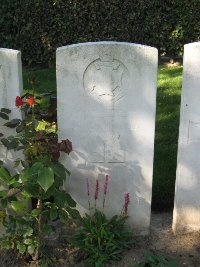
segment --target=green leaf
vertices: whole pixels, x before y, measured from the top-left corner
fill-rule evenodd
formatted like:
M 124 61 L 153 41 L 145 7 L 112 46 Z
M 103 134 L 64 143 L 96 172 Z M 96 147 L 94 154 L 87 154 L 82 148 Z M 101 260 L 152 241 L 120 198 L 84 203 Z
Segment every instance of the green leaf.
M 19 182 L 13 179 L 14 180 L 10 180 L 12 181 L 8 184 L 11 185 L 12 185 L 13 188 L 17 188 L 17 189 L 21 188 L 22 184 Z
M 21 122 L 21 120 L 19 119 L 14 119 L 4 124 L 4 126 L 6 126 L 10 128 L 14 128 L 20 124 Z
M 0 117 L 6 120 L 9 120 L 9 116 L 6 114 L 2 112 L 0 112 Z
M 33 209 L 31 213 L 32 216 L 35 217 L 36 217 L 40 214 L 40 210 L 38 209 Z
M 9 142 L 6 138 L 2 138 L 1 141 L 3 145 L 7 148 L 9 147 Z
M 56 176 L 60 177 L 63 181 L 65 180 L 66 176 L 66 174 L 64 166 L 58 162 L 53 162 L 51 165 L 51 167 L 53 170 Z
M 31 227 L 27 227 L 26 231 L 23 236 L 25 237 L 30 236 L 33 234 L 33 229 Z
M 50 218 L 51 220 L 55 220 L 57 218 L 58 214 L 57 210 L 55 209 L 50 209 Z
M 67 204 L 71 207 L 76 207 L 76 203 L 72 197 L 71 198 L 70 194 L 66 193 L 66 196 L 65 196 Z
M 8 184 L 12 178 L 10 174 L 7 169 L 2 166 L 0 166 L 0 180 L 1 180 Z
M 0 197 L 5 197 L 7 195 L 7 191 L 0 191 Z
M 31 166 L 30 170 L 30 174 L 33 175 L 38 175 L 38 172 L 44 168 L 44 166 L 42 162 L 36 162 Z
M 1 112 L 8 114 L 12 113 L 11 112 L 11 110 L 6 108 L 1 108 Z
M 42 229 L 45 234 L 47 235 L 51 235 L 54 231 L 53 232 L 53 227 L 51 225 L 47 224 L 45 224 L 44 226 L 43 224 L 43 229 Z
M 78 210 L 74 209 L 72 209 L 69 207 L 66 208 L 66 209 L 70 216 L 74 219 L 79 219 L 80 217 L 80 212 L 79 214 Z
M 19 143 L 18 142 L 15 138 L 14 141 L 13 139 L 10 143 L 9 141 L 9 145 L 7 147 L 8 150 L 17 148 Z
M 12 201 L 11 204 L 12 209 L 17 212 L 22 211 L 26 208 L 25 204 L 23 202 L 17 201 Z
M 38 181 L 39 185 L 43 188 L 45 192 L 49 189 L 54 182 L 54 173 L 52 169 L 53 168 L 48 167 L 44 167 L 38 171 Z
M 43 120 L 42 121 L 38 121 L 38 124 L 35 130 L 38 131 L 45 131 L 46 127 L 48 124 L 48 122 Z
M 62 207 L 67 204 L 68 205 L 69 205 L 68 202 L 68 200 L 70 204 L 71 201 L 72 199 L 72 207 L 73 207 L 75 203 L 74 202 L 72 198 L 68 196 L 70 195 L 68 194 L 64 191 L 57 191 L 54 197 L 56 204 Z
M 24 241 L 24 244 L 29 245 L 31 245 L 33 242 L 34 241 L 30 238 L 26 238 Z
M 0 243 L 0 247 L 4 249 L 9 249 L 10 247 L 10 242 L 6 240 L 2 240 Z
M 24 254 L 26 250 L 26 246 L 24 244 L 18 243 L 17 248 L 19 251 L 19 253 L 23 254 L 23 252 Z
M 14 168 L 18 167 L 21 161 L 22 160 L 18 158 L 18 159 L 15 160 Z
M 28 169 L 24 169 L 20 174 L 20 179 L 25 182 L 26 181 L 29 179 L 30 175 L 29 170 Z
M 29 194 L 27 195 L 37 198 L 39 193 L 39 186 L 38 184 L 26 183 L 24 186 L 24 192 L 27 193 Z
M 36 246 L 32 244 L 28 246 L 27 249 L 27 250 L 30 255 L 34 254 Z
M 24 129 L 24 125 L 22 124 L 18 125 L 16 128 L 16 132 L 19 133 L 23 131 Z
M 1 207 L 6 208 L 8 204 L 8 203 L 7 199 L 1 199 L 0 202 L 0 206 L 3 206 Z

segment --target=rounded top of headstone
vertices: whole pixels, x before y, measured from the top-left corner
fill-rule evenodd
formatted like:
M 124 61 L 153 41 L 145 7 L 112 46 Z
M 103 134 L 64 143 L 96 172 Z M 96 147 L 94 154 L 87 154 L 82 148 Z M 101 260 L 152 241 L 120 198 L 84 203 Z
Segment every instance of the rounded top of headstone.
M 22 53 L 18 50 L 11 49 L 5 48 L 0 48 L 0 52 L 6 53 L 15 54 Z
M 70 48 L 74 48 L 84 46 L 90 46 L 107 45 L 113 45 L 122 46 L 135 47 L 139 47 L 144 49 L 148 49 L 158 51 L 157 48 L 145 45 L 134 43 L 125 42 L 109 41 L 100 41 L 98 42 L 87 42 L 75 44 L 68 45 L 57 48 L 57 51 L 59 51 L 63 49 Z
M 184 45 L 185 48 L 190 47 L 199 47 L 200 45 L 200 40 L 199 42 L 195 42 L 189 43 Z

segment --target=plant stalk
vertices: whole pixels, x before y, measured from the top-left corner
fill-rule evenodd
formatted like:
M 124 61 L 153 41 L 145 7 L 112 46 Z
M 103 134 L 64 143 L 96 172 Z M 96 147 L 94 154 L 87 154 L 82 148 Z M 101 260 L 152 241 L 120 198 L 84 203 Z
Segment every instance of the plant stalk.
M 38 261 L 40 254 L 41 241 L 42 237 L 42 201 L 41 190 L 40 192 L 40 196 L 37 203 L 37 209 L 41 210 L 40 211 L 38 219 L 38 244 L 36 250 L 35 255 L 32 257 L 34 261 Z

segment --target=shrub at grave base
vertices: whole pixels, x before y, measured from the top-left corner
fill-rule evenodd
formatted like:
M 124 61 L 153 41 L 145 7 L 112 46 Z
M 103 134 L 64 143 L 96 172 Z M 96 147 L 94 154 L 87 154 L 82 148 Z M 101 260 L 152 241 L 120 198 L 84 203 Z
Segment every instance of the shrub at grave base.
M 87 190 L 88 200 L 90 215 L 86 214 L 81 220 L 82 227 L 77 234 L 74 240 L 74 245 L 80 248 L 85 254 L 85 262 L 89 264 L 93 264 L 97 267 L 101 267 L 106 263 L 110 263 L 121 259 L 122 253 L 125 248 L 129 248 L 132 242 L 131 239 L 134 233 L 127 231 L 125 224 L 127 217 L 127 211 L 130 200 L 129 199 L 129 193 L 125 192 L 125 198 L 124 205 L 122 211 L 120 215 L 115 215 L 109 220 L 103 212 L 96 209 L 96 202 L 98 198 L 99 192 L 99 185 L 98 180 L 96 181 L 95 194 L 95 208 L 93 213 L 90 203 L 90 192 L 89 179 L 87 179 Z M 102 206 L 103 210 L 106 198 L 108 185 L 108 176 L 106 176 L 104 186 L 104 194 Z
M 125 226 L 126 216 L 113 216 L 110 220 L 100 211 L 96 210 L 92 216 L 86 215 L 81 220 L 82 224 L 82 228 L 77 235 L 75 239 L 74 244 L 82 249 L 86 256 L 85 262 L 89 264 L 95 264 L 96 267 L 100 267 L 104 264 L 109 262 L 110 263 L 121 259 L 123 250 L 130 247 L 130 239 L 131 233 L 126 230 Z
M 44 261 L 43 249 L 45 242 L 44 237 L 51 235 L 54 231 L 51 223 L 58 218 L 66 223 L 68 216 L 79 217 L 79 212 L 75 209 L 76 203 L 70 195 L 60 189 L 69 171 L 58 161 L 61 151 L 70 154 L 72 147 L 70 140 L 64 140 L 59 143 L 57 139 L 56 128 L 55 123 L 49 123 L 41 118 L 40 112 L 42 109 L 40 103 L 31 95 L 25 95 L 22 97 L 16 97 L 16 107 L 20 108 L 26 115 L 24 120 L 17 119 L 9 120 L 9 116 L 10 110 L 2 108 L 0 114 L 1 118 L 7 119 L 5 126 L 13 128 L 16 128 L 16 135 L 8 137 L 1 136 L 1 142 L 7 149 L 22 150 L 26 159 L 17 159 L 13 164 L 13 168 L 17 167 L 20 163 L 24 169 L 19 173 L 11 175 L 5 167 L 3 162 L 0 163 L 0 184 L 6 184 L 9 189 L 0 191 L 0 208 L 12 210 L 3 219 L 3 224 L 7 232 L 0 238 L 0 246 L 5 249 L 16 249 L 22 254 L 27 255 L 31 255 L 33 260 Z M 30 211 L 26 210 L 25 202 L 32 200 L 36 203 Z
M 164 52 L 170 55 L 178 55 L 182 52 L 183 44 L 198 40 L 200 35 L 200 17 L 199 13 L 200 5 L 200 1 L 180 0 L 160 1 L 156 0 L 148 1 L 142 0 L 138 1 L 134 0 L 117 0 L 107 1 L 75 0 L 71 1 L 61 0 L 28 0 L 24 1 L 12 0 L 1 0 L 0 17 L 0 38 L 2 47 L 14 48 L 22 51 L 23 59 L 26 64 L 46 64 L 55 59 L 55 52 L 56 48 L 67 44 L 91 41 L 106 40 L 125 41 L 150 45 L 158 48 L 162 54 Z

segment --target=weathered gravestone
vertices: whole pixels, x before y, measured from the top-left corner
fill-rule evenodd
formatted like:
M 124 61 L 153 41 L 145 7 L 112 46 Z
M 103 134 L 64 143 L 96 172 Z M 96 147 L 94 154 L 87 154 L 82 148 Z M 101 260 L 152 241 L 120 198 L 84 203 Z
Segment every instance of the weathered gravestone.
M 21 114 L 19 110 L 15 106 L 15 100 L 16 96 L 21 95 L 22 91 L 22 74 L 21 55 L 20 51 L 9 49 L 0 48 L 0 108 L 7 108 L 11 110 L 9 117 L 11 119 L 17 118 L 21 118 Z M 5 163 L 8 168 L 11 167 L 11 170 L 14 164 L 14 161 L 19 153 L 15 152 L 12 150 L 7 150 L 0 142 L 0 159 Z M 15 130 L 4 126 L 7 121 L 0 117 L 0 133 L 3 133 L 7 137 L 11 135 L 15 134 Z
M 200 230 L 200 159 L 199 155 L 200 147 L 200 42 L 184 45 L 183 75 L 181 108 L 180 125 L 179 132 L 178 153 L 177 166 L 176 181 L 175 198 L 173 220 L 173 230 L 176 232 L 188 232 L 196 230 Z
M 73 151 L 68 158 L 62 159 L 71 172 L 71 177 L 67 180 L 66 187 L 79 204 L 82 211 L 87 210 L 87 198 L 85 180 L 87 176 L 91 179 L 92 187 L 91 200 L 94 196 L 95 179 L 99 178 L 101 194 L 96 208 L 102 209 L 102 190 L 104 178 L 107 173 L 110 177 L 109 191 L 106 202 L 105 212 L 109 215 L 119 214 L 123 205 L 123 196 L 125 191 L 130 192 L 129 223 L 132 228 L 143 234 L 147 233 L 150 222 L 154 143 L 157 68 L 157 49 L 150 47 L 136 44 L 112 42 L 99 42 L 97 43 L 86 43 L 62 47 L 57 49 L 56 59 L 57 65 L 58 123 L 59 140 L 69 138 L 73 144 Z

